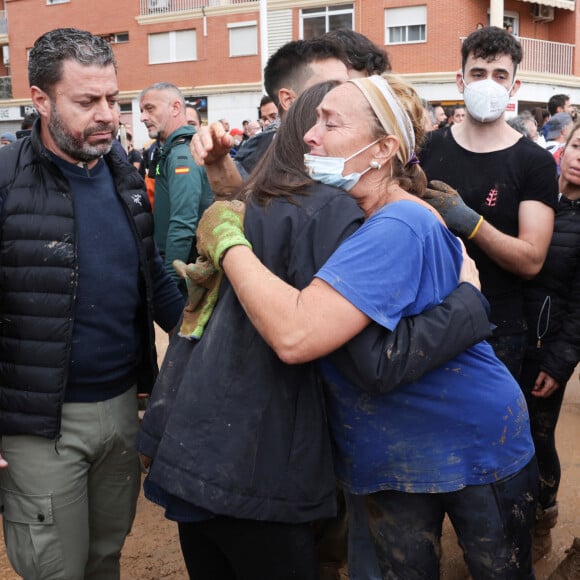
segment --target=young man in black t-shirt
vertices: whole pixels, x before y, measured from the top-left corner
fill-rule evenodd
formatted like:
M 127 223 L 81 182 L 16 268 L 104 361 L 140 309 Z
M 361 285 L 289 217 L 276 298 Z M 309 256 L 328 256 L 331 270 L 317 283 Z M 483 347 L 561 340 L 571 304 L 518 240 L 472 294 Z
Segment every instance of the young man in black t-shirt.
M 483 292 L 491 303 L 491 320 L 497 327 L 490 341 L 496 353 L 517 379 L 526 343 L 526 327 L 523 310 L 522 281 L 534 277 L 543 265 L 553 230 L 554 210 L 557 199 L 556 166 L 550 154 L 528 139 L 523 137 L 505 122 L 504 113 L 510 98 L 518 91 L 521 82 L 516 79 L 516 69 L 522 58 L 521 45 L 514 36 L 499 28 L 487 27 L 473 32 L 462 45 L 462 68 L 456 80 L 459 91 L 463 93 L 467 115 L 462 123 L 430 133 L 421 154 L 421 164 L 429 180 L 440 180 L 450 185 L 456 192 L 429 190 L 429 200 L 440 212 L 450 228 L 463 238 L 479 269 Z

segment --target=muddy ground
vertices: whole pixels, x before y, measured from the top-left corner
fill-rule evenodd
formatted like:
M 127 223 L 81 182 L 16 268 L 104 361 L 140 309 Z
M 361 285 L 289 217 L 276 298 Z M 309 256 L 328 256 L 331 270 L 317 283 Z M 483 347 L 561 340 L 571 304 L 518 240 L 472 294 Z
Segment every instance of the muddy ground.
M 569 385 L 566 393 L 557 433 L 557 441 L 562 464 L 562 481 L 559 498 L 560 506 L 560 518 L 553 534 L 554 545 L 552 553 L 536 565 L 536 580 L 546 580 L 565 554 L 565 550 L 571 545 L 574 536 L 580 536 L 580 383 L 578 379 L 579 367 Z M 126 542 L 122 557 L 122 580 L 188 580 L 181 557 L 175 525 L 164 519 L 162 512 L 154 505 L 140 497 L 133 530 Z M 446 523 L 443 541 L 444 554 L 442 564 L 442 580 L 467 580 L 469 576 L 452 530 Z M 21 577 L 13 572 L 6 558 L 0 527 L 0 580 L 17 580 Z M 158 342 L 162 356 L 166 343 L 164 338 L 160 337 Z

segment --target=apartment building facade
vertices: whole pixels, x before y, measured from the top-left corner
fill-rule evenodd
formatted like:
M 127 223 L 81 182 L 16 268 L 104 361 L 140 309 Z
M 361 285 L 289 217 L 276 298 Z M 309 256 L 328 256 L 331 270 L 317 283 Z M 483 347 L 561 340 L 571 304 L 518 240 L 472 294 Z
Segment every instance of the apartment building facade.
M 480 22 L 486 24 L 500 12 L 502 24 L 510 25 L 524 46 L 524 61 L 518 73 L 523 85 L 511 107 L 513 113 L 526 107 L 545 104 L 552 94 L 565 93 L 571 96 L 572 103 L 580 105 L 580 58 L 576 50 L 580 24 L 574 0 L 322 0 L 67 0 L 0 0 L 0 130 L 16 130 L 30 106 L 26 59 L 35 39 L 45 31 L 58 27 L 82 28 L 105 37 L 111 42 L 117 58 L 123 121 L 132 129 L 137 147 L 148 139 L 139 119 L 138 95 L 143 88 L 157 81 L 172 81 L 200 109 L 205 120 L 213 121 L 226 116 L 232 126 L 240 127 L 243 119 L 255 119 L 262 91 L 262 69 L 269 55 L 289 40 L 312 37 L 334 28 L 351 28 L 363 33 L 389 52 L 394 72 L 406 76 L 427 100 L 450 104 L 462 100 L 455 84 L 455 75 L 460 66 L 460 43 Z

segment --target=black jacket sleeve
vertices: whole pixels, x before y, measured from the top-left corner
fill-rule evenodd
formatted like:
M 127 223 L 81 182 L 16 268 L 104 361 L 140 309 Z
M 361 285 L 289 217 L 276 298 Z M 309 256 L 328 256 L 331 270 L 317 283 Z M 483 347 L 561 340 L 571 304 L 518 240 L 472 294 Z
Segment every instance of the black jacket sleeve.
M 391 391 L 402 385 L 416 380 L 426 373 L 442 365 L 476 343 L 492 335 L 492 326 L 488 319 L 489 305 L 481 293 L 469 283 L 462 283 L 443 303 L 432 309 L 415 316 L 401 319 L 395 330 L 391 332 L 374 323 L 340 349 L 329 355 L 330 360 L 346 378 L 363 390 L 377 394 Z
M 561 328 L 555 339 L 546 344 L 541 369 L 559 382 L 562 386 L 567 383 L 580 359 L 580 268 L 577 268 L 572 281 L 565 290 L 567 297 Z

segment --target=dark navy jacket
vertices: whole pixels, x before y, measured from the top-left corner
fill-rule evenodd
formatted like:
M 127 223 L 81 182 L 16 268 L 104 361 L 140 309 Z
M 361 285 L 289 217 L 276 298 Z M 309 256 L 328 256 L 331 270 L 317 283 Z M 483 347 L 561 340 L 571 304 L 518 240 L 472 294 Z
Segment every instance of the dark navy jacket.
M 245 180 L 265 154 L 269 148 L 276 134 L 279 123 L 273 123 L 265 130 L 256 134 L 246 141 L 244 141 L 242 146 L 238 149 L 234 159 L 239 172 Z

